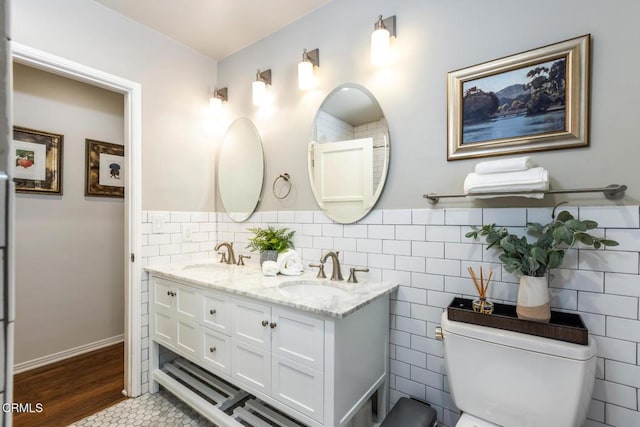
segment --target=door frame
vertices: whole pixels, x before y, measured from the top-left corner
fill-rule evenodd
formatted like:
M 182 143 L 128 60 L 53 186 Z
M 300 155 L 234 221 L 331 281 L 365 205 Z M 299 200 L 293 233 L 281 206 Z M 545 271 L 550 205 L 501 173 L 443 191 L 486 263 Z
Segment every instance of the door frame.
M 127 172 L 125 176 L 125 249 L 123 262 L 125 267 L 125 328 L 124 332 L 125 362 L 124 394 L 132 398 L 141 394 L 141 270 L 140 256 L 141 252 L 142 190 L 141 164 L 142 150 L 142 89 L 140 83 L 132 81 L 12 41 L 10 45 L 12 61 L 124 95 L 124 124 L 125 166 Z M 15 311 L 14 291 L 15 281 L 10 279 L 10 313 L 12 318 Z M 11 256 L 10 272 L 14 270 L 14 257 Z M 9 348 L 13 348 L 13 342 L 9 342 Z

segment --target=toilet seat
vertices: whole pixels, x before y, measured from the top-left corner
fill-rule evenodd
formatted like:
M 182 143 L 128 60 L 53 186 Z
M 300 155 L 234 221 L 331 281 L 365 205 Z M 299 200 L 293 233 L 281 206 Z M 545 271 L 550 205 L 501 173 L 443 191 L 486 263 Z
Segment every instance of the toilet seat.
M 501 427 L 488 421 L 487 421 L 473 416 L 467 413 L 463 413 L 459 420 L 454 427 Z

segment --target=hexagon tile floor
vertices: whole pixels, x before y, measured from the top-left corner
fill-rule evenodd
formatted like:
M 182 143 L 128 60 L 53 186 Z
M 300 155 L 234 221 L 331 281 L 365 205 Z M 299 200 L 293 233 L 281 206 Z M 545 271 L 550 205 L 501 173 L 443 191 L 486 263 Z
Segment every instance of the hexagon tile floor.
M 143 395 L 137 398 L 128 399 L 106 409 L 74 423 L 69 427 L 127 427 L 138 426 L 161 427 L 216 427 L 166 390 L 162 390 L 158 393 Z

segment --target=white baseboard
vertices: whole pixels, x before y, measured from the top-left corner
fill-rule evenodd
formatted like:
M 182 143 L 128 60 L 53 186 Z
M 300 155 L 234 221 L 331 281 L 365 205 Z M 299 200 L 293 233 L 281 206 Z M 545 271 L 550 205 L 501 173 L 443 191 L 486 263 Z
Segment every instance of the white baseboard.
M 108 338 L 80 346 L 42 357 L 24 362 L 19 363 L 14 365 L 14 374 L 21 373 L 27 371 L 56 362 L 80 355 L 86 353 L 116 344 L 124 341 L 124 333 L 116 336 Z

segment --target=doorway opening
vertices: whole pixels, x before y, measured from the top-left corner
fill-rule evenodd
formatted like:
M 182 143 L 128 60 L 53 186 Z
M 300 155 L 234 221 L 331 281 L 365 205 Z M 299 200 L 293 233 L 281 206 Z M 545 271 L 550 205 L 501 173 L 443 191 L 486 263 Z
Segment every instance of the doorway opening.
M 142 215 L 141 204 L 141 88 L 140 84 L 54 55 L 12 42 L 11 51 L 13 62 L 102 88 L 122 95 L 124 99 L 124 139 L 125 153 L 123 162 L 125 171 L 124 222 L 124 255 L 122 259 L 124 266 L 124 388 L 121 392 L 126 396 L 135 397 L 141 394 L 141 280 L 141 272 L 139 262 L 136 256 L 140 251 L 140 227 Z M 9 254 L 9 318 L 15 318 L 15 237 L 10 235 Z M 15 194 L 11 192 L 9 202 L 9 218 L 10 230 L 15 230 Z M 7 379 L 7 399 L 12 397 L 13 372 L 9 372 Z M 13 349 L 14 336 L 10 330 L 7 337 L 8 347 Z M 12 352 L 8 352 L 7 366 L 14 365 Z

